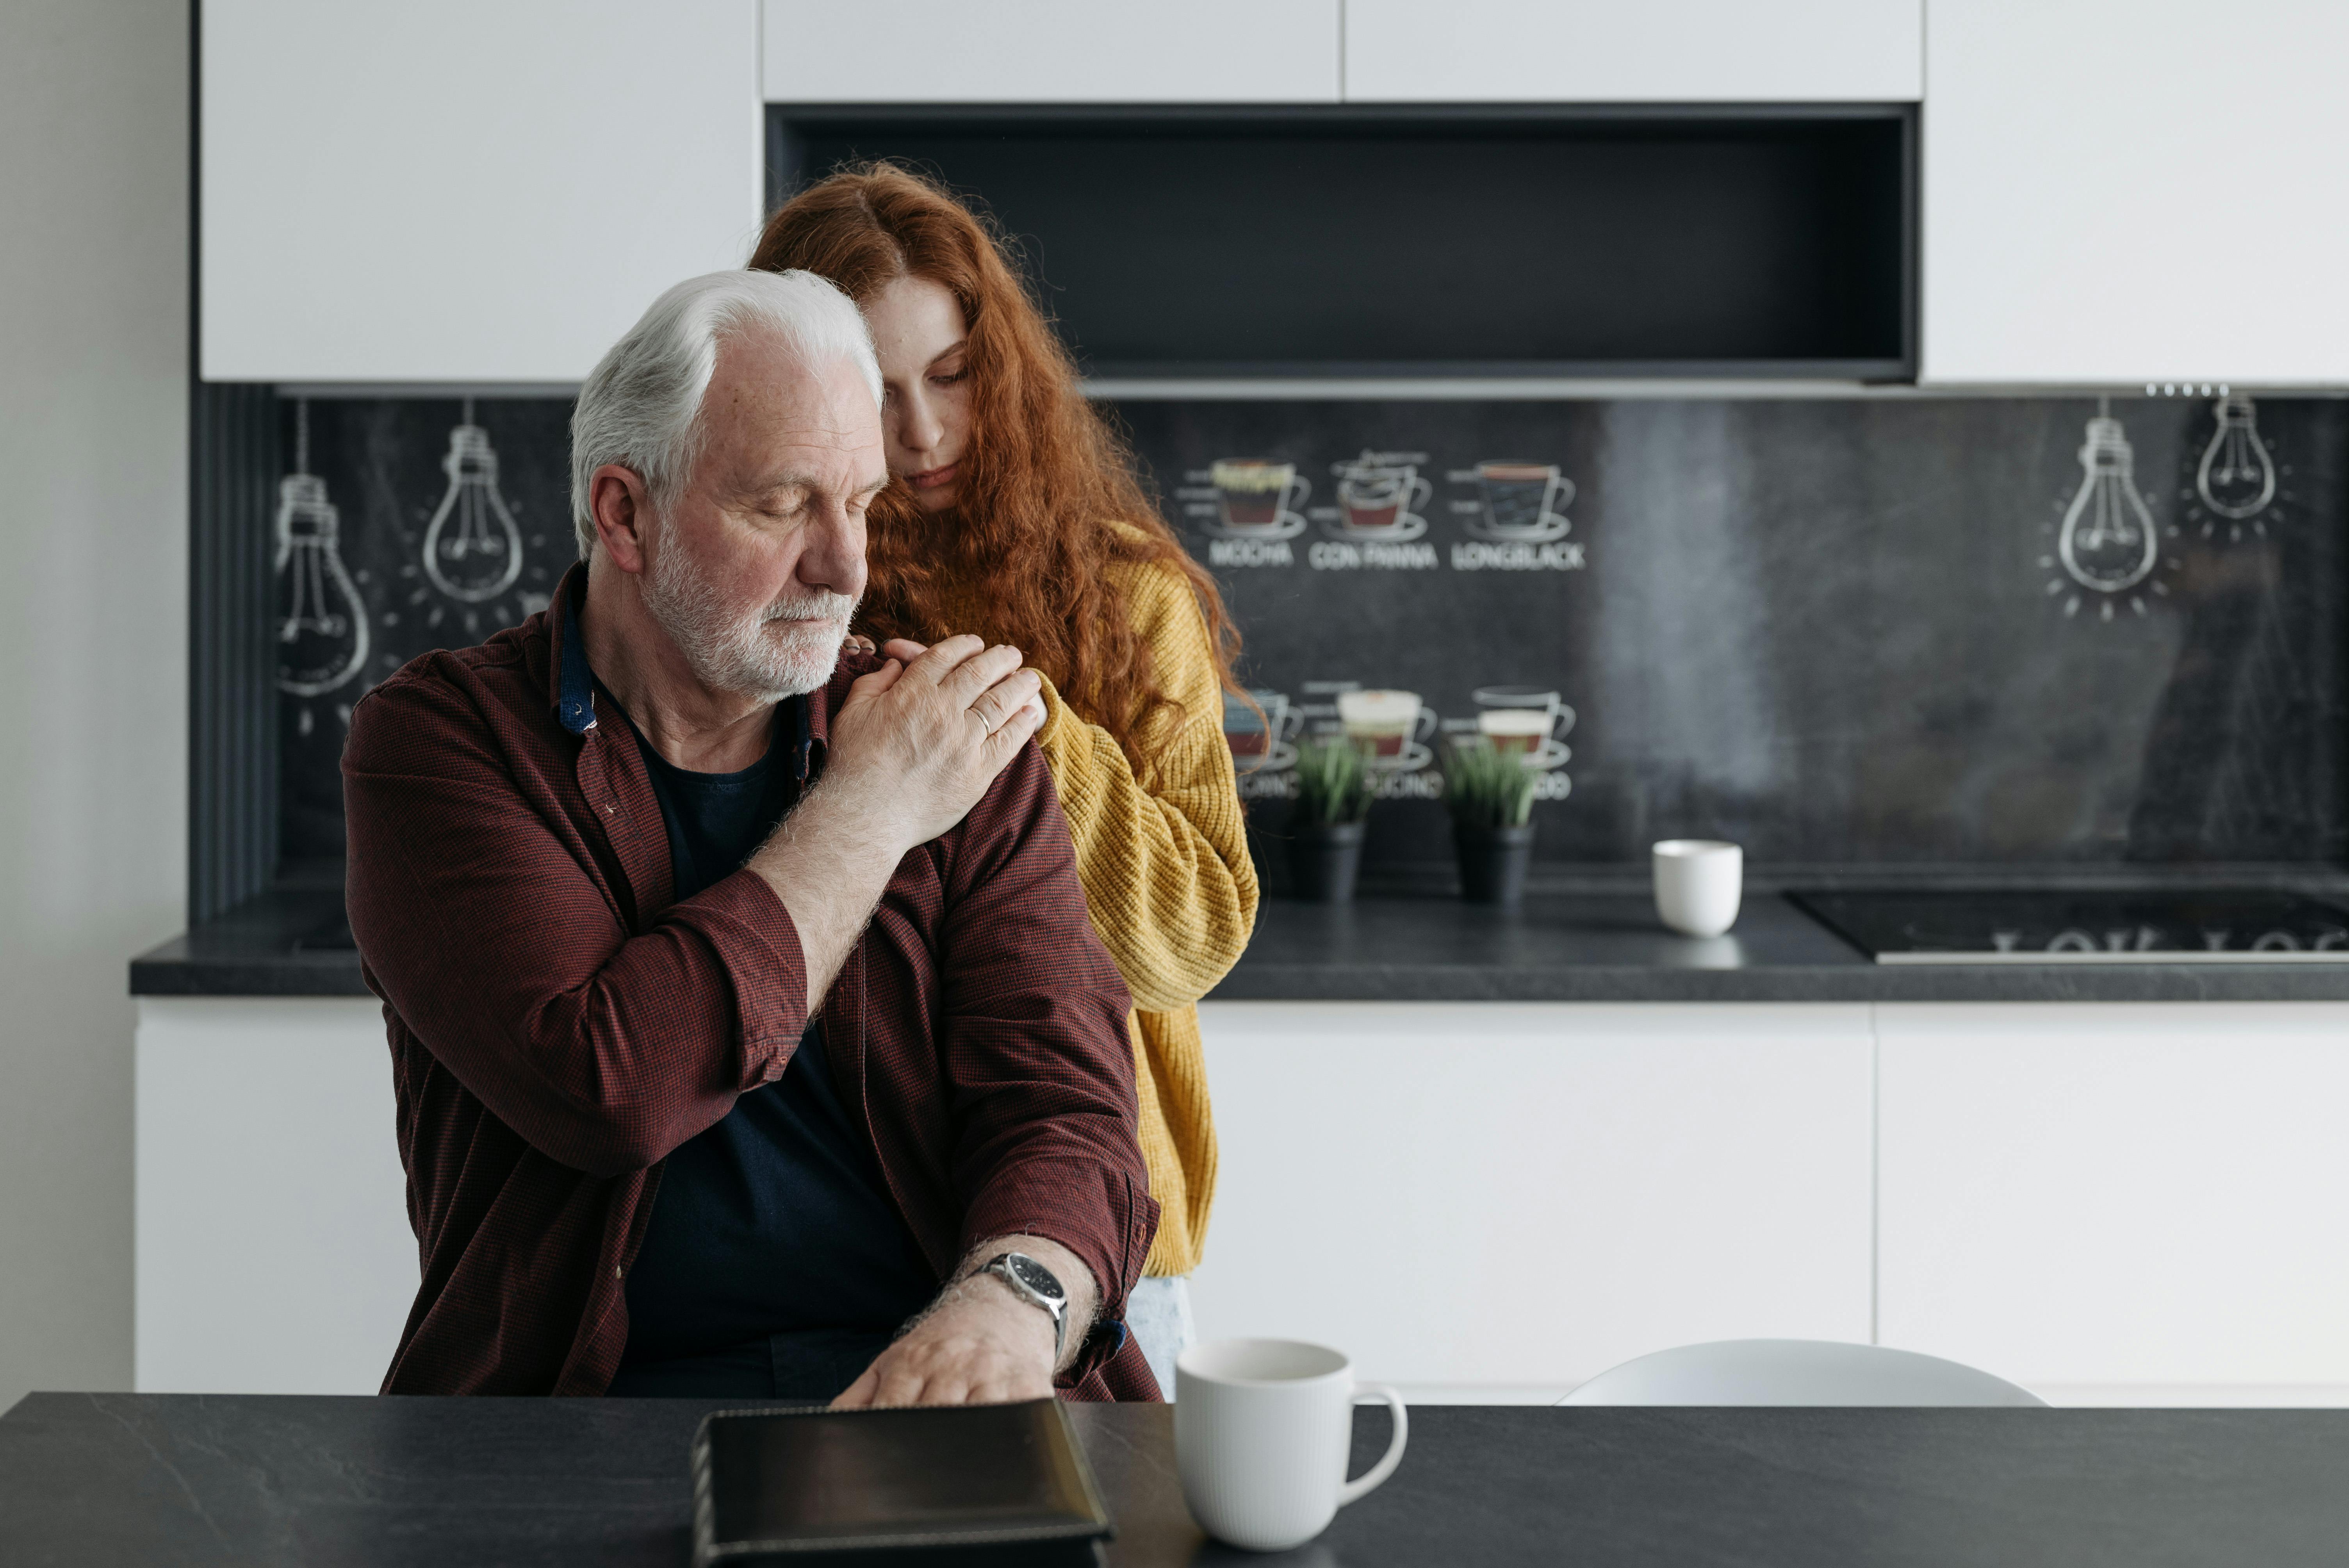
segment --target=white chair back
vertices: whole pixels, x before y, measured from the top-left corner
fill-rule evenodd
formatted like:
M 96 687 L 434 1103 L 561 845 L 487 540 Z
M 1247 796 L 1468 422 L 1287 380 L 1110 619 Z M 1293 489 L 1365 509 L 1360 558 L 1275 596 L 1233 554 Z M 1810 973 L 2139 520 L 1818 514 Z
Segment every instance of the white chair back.
M 1705 1406 L 2044 1407 L 2044 1402 L 2025 1389 L 1983 1371 L 1941 1358 L 1875 1346 L 1810 1340 L 1754 1339 L 1698 1344 L 1660 1351 L 1623 1363 L 1587 1381 L 1557 1402 L 1563 1406 Z

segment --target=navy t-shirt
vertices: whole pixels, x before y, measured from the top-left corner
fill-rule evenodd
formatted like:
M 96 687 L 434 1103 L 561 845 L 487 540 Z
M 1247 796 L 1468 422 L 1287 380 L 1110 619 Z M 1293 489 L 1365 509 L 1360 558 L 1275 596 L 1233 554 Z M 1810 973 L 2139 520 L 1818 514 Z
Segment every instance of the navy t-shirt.
M 805 1328 L 893 1331 L 928 1303 L 939 1284 L 892 1201 L 868 1140 L 853 1123 L 828 1068 L 821 1025 L 812 1020 L 781 1078 L 743 1095 L 725 1118 L 668 1155 L 643 1243 L 625 1285 L 631 1325 L 624 1361 L 636 1362 L 698 1355 Z M 677 900 L 686 899 L 739 870 L 799 797 L 810 753 L 807 705 L 803 696 L 780 705 L 768 752 L 739 773 L 709 774 L 677 769 L 637 736 L 669 838 Z

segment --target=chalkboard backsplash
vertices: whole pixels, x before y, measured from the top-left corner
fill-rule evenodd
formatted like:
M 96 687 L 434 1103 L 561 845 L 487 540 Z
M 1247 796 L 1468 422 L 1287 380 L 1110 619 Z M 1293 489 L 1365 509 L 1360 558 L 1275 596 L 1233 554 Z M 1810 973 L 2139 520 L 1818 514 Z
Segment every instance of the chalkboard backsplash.
M 1132 402 L 1118 408 L 1174 524 L 1220 580 L 1247 642 L 1242 669 L 1271 722 L 1235 706 L 1226 726 L 1259 826 L 1279 830 L 1297 745 L 1349 727 L 1382 752 L 1369 854 L 1372 871 L 1447 860 L 1441 771 L 1448 740 L 1514 748 L 1539 772 L 1537 855 L 1549 861 L 1635 862 L 1658 836 L 1735 838 L 1757 861 L 1830 864 L 2339 861 L 2349 848 L 2343 756 L 2349 715 L 2344 632 L 2349 405 L 2331 400 L 2036 400 L 1897 397 L 1780 400 Z M 571 556 L 564 401 L 405 399 L 286 403 L 285 448 L 307 459 L 279 512 L 286 856 L 340 854 L 338 752 L 355 696 L 419 652 L 475 642 L 542 605 Z

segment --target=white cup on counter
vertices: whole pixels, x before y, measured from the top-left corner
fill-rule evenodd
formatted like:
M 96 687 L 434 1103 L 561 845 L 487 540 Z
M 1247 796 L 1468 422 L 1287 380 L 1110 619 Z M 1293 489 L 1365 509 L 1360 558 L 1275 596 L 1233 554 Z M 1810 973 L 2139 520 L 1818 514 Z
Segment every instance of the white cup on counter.
M 1653 891 L 1659 917 L 1667 927 L 1690 937 L 1709 938 L 1721 936 L 1735 923 L 1742 899 L 1743 851 L 1738 844 L 1721 841 L 1666 840 L 1652 846 Z
M 1309 1343 L 1274 1339 L 1231 1339 L 1194 1346 L 1177 1358 L 1174 1432 L 1178 1470 L 1186 1505 L 1201 1527 L 1220 1541 L 1254 1551 L 1278 1551 L 1302 1544 L 1325 1530 L 1338 1510 L 1383 1483 L 1401 1461 L 1408 1436 L 1407 1410 L 1392 1387 L 1357 1382 L 1350 1361 L 1341 1352 Z M 1360 1478 L 1347 1480 L 1353 1405 L 1369 1398 L 1386 1402 L 1394 1425 L 1386 1453 Z

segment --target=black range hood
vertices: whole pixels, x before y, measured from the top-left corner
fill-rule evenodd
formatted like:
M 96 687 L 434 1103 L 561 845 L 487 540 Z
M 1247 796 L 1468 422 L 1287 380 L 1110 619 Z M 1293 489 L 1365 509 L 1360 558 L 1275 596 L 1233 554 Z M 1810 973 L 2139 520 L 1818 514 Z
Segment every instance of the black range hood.
M 776 201 L 843 162 L 887 156 L 924 167 L 984 204 L 1019 241 L 1064 332 L 1095 377 L 1729 377 L 1899 381 L 1915 376 L 1915 106 L 1088 108 L 775 106 L 769 108 L 769 183 Z

